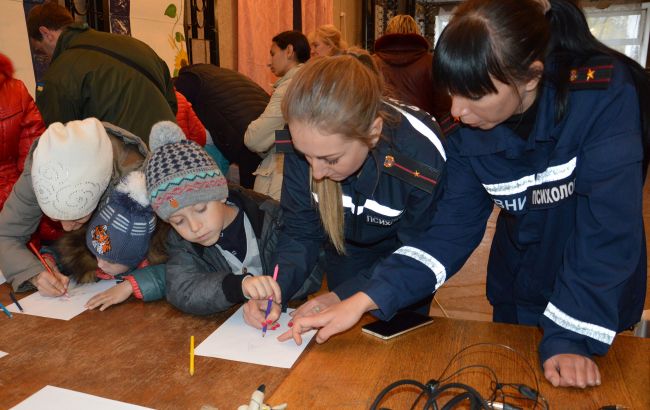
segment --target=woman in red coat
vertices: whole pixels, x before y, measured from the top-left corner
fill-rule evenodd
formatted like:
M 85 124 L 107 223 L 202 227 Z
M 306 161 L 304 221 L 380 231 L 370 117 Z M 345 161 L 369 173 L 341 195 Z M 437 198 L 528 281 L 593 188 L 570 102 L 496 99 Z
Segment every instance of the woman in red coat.
M 13 78 L 14 68 L 8 57 L 0 53 L 0 209 L 2 208 L 14 185 L 23 169 L 25 159 L 34 140 L 46 130 L 41 116 L 33 100 L 22 81 Z
M 40 136 L 46 129 L 40 113 L 22 81 L 13 78 L 14 68 L 8 57 L 0 52 L 0 210 L 11 192 L 13 186 L 22 172 L 25 159 L 34 140 Z M 59 225 L 44 217 L 41 222 L 38 233 L 35 237 L 45 240 L 51 240 L 56 238 L 61 230 Z

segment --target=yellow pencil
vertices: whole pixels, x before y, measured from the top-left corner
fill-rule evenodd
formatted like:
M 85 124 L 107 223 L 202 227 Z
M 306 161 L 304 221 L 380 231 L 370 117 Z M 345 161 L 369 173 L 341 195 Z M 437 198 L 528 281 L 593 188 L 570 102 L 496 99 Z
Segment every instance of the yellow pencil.
M 194 336 L 191 336 L 190 341 L 190 367 L 189 372 L 193 377 L 194 371 Z

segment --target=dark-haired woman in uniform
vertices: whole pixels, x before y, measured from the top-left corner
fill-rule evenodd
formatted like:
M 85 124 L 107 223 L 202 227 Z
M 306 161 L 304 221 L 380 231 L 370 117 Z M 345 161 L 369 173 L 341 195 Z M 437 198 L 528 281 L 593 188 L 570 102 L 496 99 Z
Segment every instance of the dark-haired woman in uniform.
M 538 350 L 546 378 L 555 386 L 591 387 L 601 383 L 601 376 L 592 356 L 606 354 L 617 333 L 635 324 L 641 316 L 646 290 L 646 251 L 642 215 L 642 189 L 645 175 L 650 119 L 648 76 L 637 63 L 598 42 L 591 34 L 583 14 L 570 0 L 469 0 L 461 4 L 436 46 L 435 76 L 452 95 L 452 118 L 446 122 L 448 159 L 444 193 L 431 227 L 421 238 L 402 247 L 380 265 L 362 291 L 316 315 L 294 321 L 293 338 L 309 328 L 321 328 L 317 340 L 321 341 L 355 324 L 363 313 L 374 309 L 380 317 L 391 317 L 398 308 L 435 290 L 461 267 L 480 241 L 494 203 L 501 208 L 487 269 L 487 296 L 494 308 L 494 321 L 541 326 L 544 334 Z

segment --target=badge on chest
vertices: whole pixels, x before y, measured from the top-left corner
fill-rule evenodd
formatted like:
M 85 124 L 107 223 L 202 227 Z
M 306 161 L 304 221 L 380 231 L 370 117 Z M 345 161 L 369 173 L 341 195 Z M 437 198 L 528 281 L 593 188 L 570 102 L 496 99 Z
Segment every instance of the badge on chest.
M 545 171 L 520 178 L 516 180 L 493 184 L 483 184 L 486 190 L 491 196 L 495 204 L 505 210 L 515 213 L 519 213 L 531 210 L 551 208 L 557 206 L 573 197 L 575 189 L 575 180 L 576 158 L 574 157 L 566 163 L 548 167 Z

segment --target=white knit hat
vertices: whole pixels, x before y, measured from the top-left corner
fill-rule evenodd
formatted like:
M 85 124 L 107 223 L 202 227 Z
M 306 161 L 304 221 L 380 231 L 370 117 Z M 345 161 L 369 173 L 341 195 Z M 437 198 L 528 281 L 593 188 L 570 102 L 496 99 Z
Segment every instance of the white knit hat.
M 95 118 L 88 118 L 81 121 L 71 121 L 64 125 L 58 122 L 50 125 L 40 138 L 33 154 L 33 161 L 31 170 L 33 187 L 41 210 L 51 218 L 59 220 L 76 220 L 91 214 L 94 210 L 107 187 L 111 178 L 113 165 L 113 152 L 110 140 L 101 122 Z

